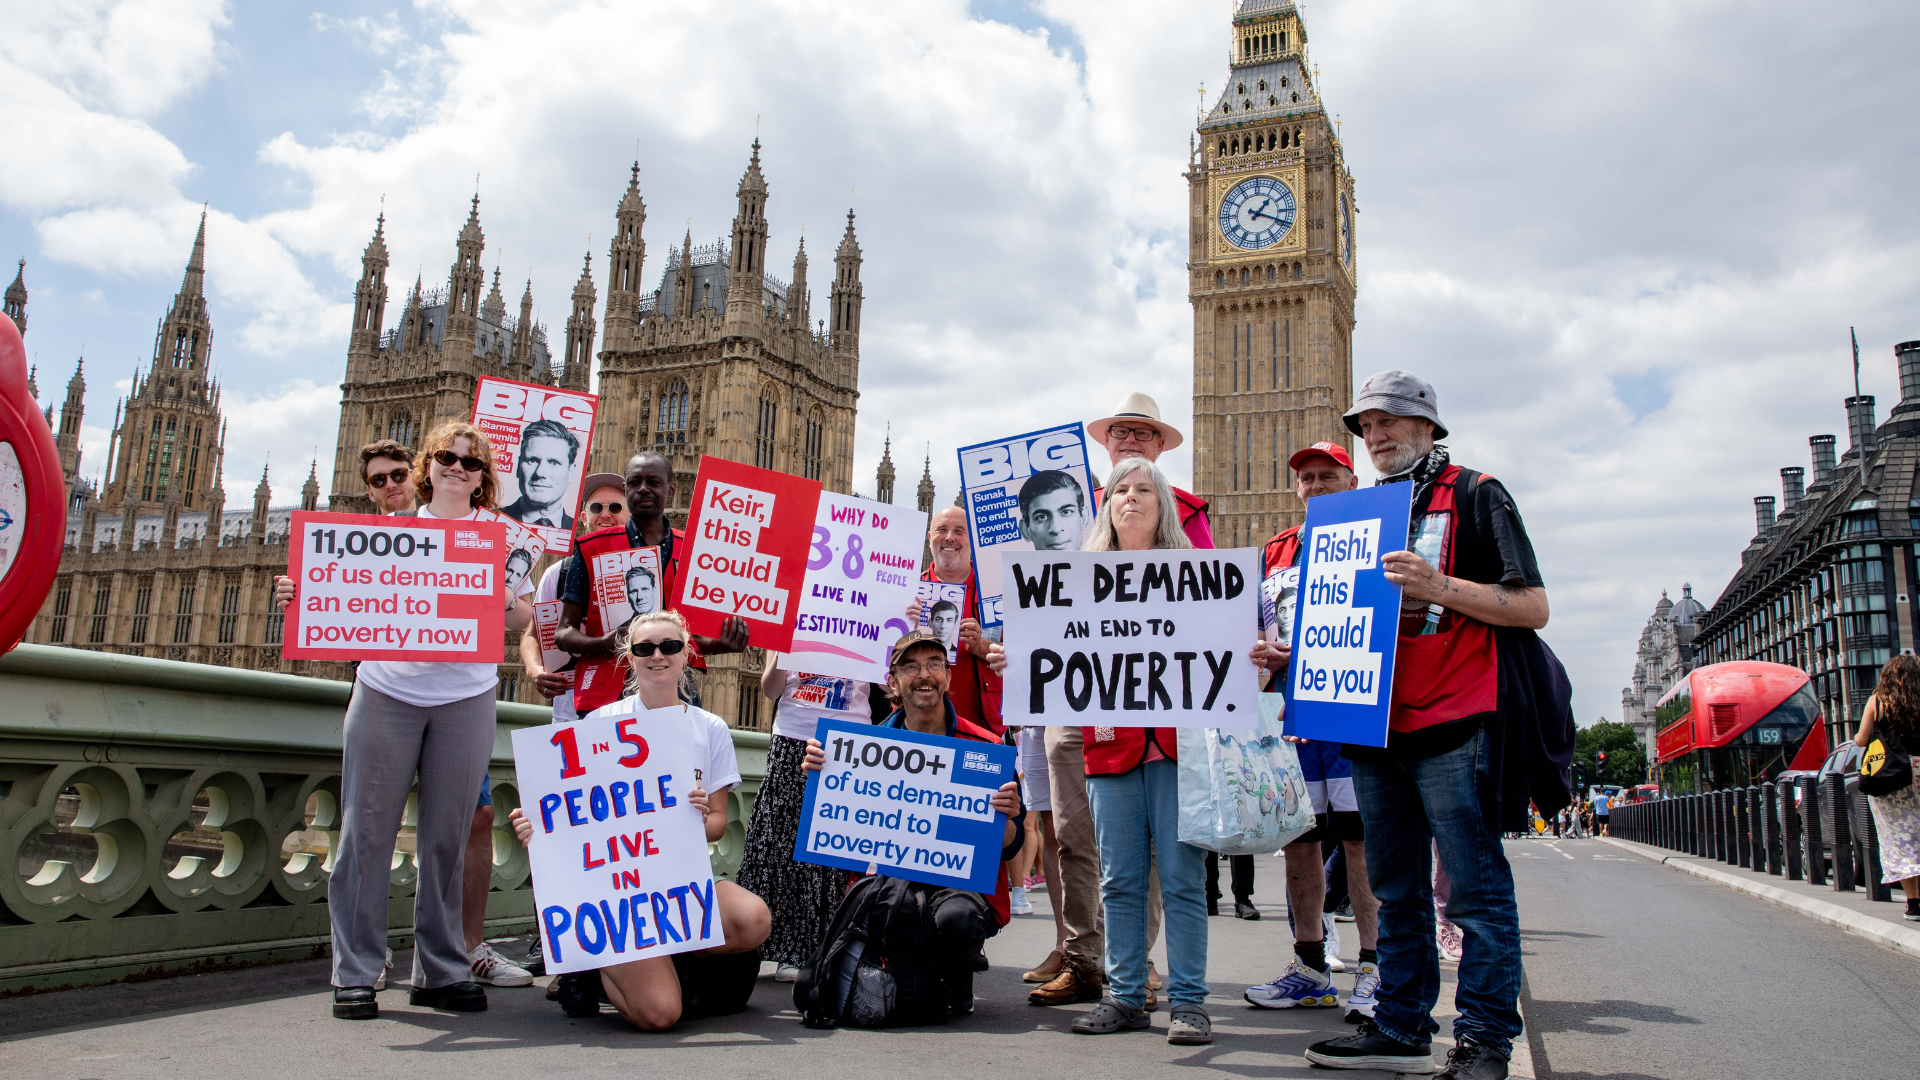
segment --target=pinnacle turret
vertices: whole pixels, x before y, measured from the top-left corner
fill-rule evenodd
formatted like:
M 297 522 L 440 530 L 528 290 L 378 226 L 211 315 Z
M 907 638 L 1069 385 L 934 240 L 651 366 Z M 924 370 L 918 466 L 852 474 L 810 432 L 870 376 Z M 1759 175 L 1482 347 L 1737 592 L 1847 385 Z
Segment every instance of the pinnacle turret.
M 4 314 L 13 321 L 22 335 L 26 332 L 27 321 L 26 308 L 28 292 L 24 282 L 24 270 L 25 260 L 23 256 L 19 261 L 19 267 L 15 278 L 4 292 Z

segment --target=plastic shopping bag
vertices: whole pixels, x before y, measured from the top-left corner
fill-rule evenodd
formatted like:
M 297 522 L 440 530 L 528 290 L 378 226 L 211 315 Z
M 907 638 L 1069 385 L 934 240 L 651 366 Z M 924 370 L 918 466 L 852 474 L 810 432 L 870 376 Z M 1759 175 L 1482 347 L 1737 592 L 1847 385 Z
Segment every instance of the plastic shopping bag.
M 1281 737 L 1282 694 L 1261 694 L 1262 720 L 1256 731 L 1182 728 L 1178 733 L 1178 840 L 1223 855 L 1274 853 L 1315 826 L 1315 817 L 1295 749 Z

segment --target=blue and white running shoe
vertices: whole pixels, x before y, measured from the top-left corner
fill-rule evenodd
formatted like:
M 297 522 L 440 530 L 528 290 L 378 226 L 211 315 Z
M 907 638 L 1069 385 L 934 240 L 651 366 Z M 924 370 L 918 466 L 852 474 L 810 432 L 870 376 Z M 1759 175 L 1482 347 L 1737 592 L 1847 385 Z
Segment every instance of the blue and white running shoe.
M 1296 1007 L 1334 1007 L 1340 1003 L 1329 972 L 1312 970 L 1296 957 L 1283 974 L 1269 983 L 1248 988 L 1243 997 L 1256 1008 L 1281 1009 Z
M 1361 962 L 1358 966 L 1357 976 L 1354 987 L 1346 1000 L 1345 1022 L 1356 1024 L 1374 1018 L 1374 1010 L 1377 1003 L 1377 992 L 1380 982 L 1380 973 L 1377 964 L 1370 962 Z

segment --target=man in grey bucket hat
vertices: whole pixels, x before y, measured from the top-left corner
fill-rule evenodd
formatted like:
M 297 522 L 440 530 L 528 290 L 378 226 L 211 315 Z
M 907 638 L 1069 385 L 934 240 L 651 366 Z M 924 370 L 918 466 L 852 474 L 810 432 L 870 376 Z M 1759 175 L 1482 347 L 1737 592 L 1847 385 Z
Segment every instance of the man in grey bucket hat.
M 1404 370 L 1392 369 L 1370 376 L 1361 388 L 1353 407 L 1343 415 L 1344 424 L 1354 435 L 1363 435 L 1359 420 L 1360 415 L 1372 408 L 1395 416 L 1426 419 L 1434 425 L 1433 440 L 1445 439 L 1449 433 L 1437 414 L 1437 396 L 1431 384 Z
M 1513 877 L 1500 840 L 1501 784 L 1481 778 L 1500 743 L 1496 627 L 1543 628 L 1548 618 L 1547 598 L 1531 545 L 1511 497 L 1497 480 L 1450 463 L 1433 385 L 1403 370 L 1388 370 L 1366 379 L 1343 421 L 1363 441 L 1382 482 L 1413 485 L 1408 550 L 1381 555 L 1381 569 L 1402 595 L 1387 747 L 1345 746 L 1365 835 L 1370 885 L 1380 902 L 1377 1006 L 1356 1035 L 1314 1043 L 1305 1053 L 1309 1061 L 1328 1068 L 1432 1072 L 1433 1010 L 1440 988 L 1431 874 L 1435 846 L 1452 882 L 1445 916 L 1464 932 L 1453 1032 L 1456 1044 L 1441 1075 L 1452 1080 L 1505 1080 L 1513 1039 L 1521 1032 L 1518 1004 L 1522 963 Z

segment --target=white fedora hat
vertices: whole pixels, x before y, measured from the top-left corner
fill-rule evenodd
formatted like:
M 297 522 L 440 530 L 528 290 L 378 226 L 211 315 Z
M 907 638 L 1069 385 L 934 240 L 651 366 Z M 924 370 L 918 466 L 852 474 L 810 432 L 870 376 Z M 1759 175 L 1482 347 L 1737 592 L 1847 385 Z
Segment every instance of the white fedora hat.
M 1106 441 L 1108 429 L 1115 422 L 1144 421 L 1160 432 L 1164 439 L 1163 451 L 1170 451 L 1181 445 L 1185 439 L 1179 430 L 1161 419 L 1157 404 L 1151 397 L 1139 392 L 1132 392 L 1123 400 L 1112 415 L 1091 422 L 1087 428 L 1090 438 L 1104 446 Z

